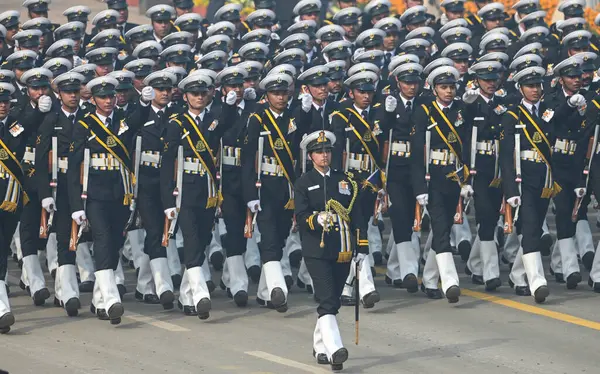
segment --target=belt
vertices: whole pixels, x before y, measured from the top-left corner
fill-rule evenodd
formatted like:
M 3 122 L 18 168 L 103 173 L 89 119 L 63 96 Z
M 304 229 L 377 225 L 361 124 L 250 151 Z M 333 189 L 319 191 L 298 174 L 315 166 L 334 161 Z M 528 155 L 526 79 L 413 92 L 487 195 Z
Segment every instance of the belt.
M 526 150 L 520 152 L 520 156 L 522 160 L 531 161 L 533 162 L 540 163 L 544 162 L 543 158 L 540 155 L 537 151 L 538 150 Z
M 110 154 L 104 153 L 92 153 L 90 161 L 90 166 L 95 170 L 107 171 L 116 170 L 120 168 L 120 162 Z
M 0 165 L 0 179 L 7 179 L 11 176 L 10 175 L 8 172 L 6 172 L 4 168 Z
M 223 165 L 232 166 L 241 166 L 241 157 L 240 159 L 241 152 L 241 148 L 237 147 L 228 146 L 224 146 L 223 148 L 222 163 Z
M 576 142 L 571 140 L 565 139 L 556 139 L 555 144 L 553 148 L 553 152 L 555 152 L 563 154 L 573 155 L 575 151 L 577 146 Z
M 198 175 L 203 176 L 206 174 L 206 170 L 200 160 L 196 158 L 186 157 L 184 161 L 183 170 L 186 174 L 194 174 Z
M 23 163 L 24 162 L 28 164 L 32 164 L 32 166 L 35 162 L 35 148 L 31 147 L 26 147 L 23 159 Z
M 444 166 L 448 165 L 455 164 L 456 160 L 456 156 L 450 151 L 445 149 L 431 149 L 430 152 L 430 163 L 434 165 L 440 165 Z
M 68 157 L 61 157 L 59 158 L 58 159 L 58 171 L 61 173 L 66 173 L 68 169 Z
M 493 140 L 490 140 L 486 141 L 476 142 L 476 149 L 478 154 L 493 155 L 495 154 L 494 142 Z
M 264 175 L 281 177 L 284 176 L 283 169 L 275 162 L 263 162 L 261 165 L 261 173 Z M 267 157 L 265 158 L 269 158 L 271 157 Z
M 371 158 L 368 154 L 353 153 L 349 153 L 347 164 L 348 168 L 353 170 L 362 171 L 371 171 L 374 164 Z
M 410 141 L 394 141 L 391 146 L 391 155 L 395 156 L 404 157 L 410 157 L 411 149 L 411 145 Z
M 161 156 L 159 151 L 143 151 L 141 152 L 140 161 L 140 165 L 145 166 L 147 166 L 155 168 L 159 168 L 161 159 Z

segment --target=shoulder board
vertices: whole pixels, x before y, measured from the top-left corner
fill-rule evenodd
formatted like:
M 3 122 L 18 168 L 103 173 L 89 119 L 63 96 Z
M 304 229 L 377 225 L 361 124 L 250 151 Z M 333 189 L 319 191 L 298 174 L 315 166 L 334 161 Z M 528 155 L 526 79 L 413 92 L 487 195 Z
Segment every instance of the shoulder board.
M 517 34 L 512 30 L 508 31 L 514 36 L 518 38 Z
M 322 22 L 327 25 L 331 25 L 334 23 L 329 20 L 326 19 Z
M 90 112 L 89 112 L 85 114 L 84 117 L 85 118 L 87 118 L 90 114 Z
M 178 113 L 174 113 L 172 114 L 171 114 L 169 118 L 172 119 L 176 118 L 178 115 Z
M 473 23 L 470 19 L 470 17 L 469 17 L 465 18 L 465 19 L 469 25 L 473 25 Z
M 86 49 L 93 47 L 95 43 L 89 43 L 86 47 Z
M 560 37 L 555 33 L 550 34 L 558 40 L 560 40 Z
M 597 46 L 596 46 L 592 43 L 590 43 L 590 45 L 594 51 L 595 50 L 597 52 L 599 50 Z
M 372 106 L 375 108 L 376 108 L 382 105 L 380 104 L 382 103 L 377 103 Z

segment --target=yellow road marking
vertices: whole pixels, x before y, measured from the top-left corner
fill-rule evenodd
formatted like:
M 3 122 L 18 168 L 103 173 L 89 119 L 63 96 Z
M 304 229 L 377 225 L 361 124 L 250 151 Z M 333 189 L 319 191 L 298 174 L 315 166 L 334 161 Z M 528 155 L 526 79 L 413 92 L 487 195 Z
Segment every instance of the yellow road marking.
M 573 316 L 568 314 L 558 312 L 522 303 L 475 291 L 466 289 L 461 289 L 461 294 L 500 305 L 525 312 L 550 318 L 572 324 L 600 331 L 600 323 Z
M 149 325 L 173 332 L 186 332 L 191 331 L 188 329 L 175 324 L 158 320 L 154 318 L 138 314 L 128 312 L 123 317 L 133 320 L 137 322 L 145 323 Z
M 266 360 L 271 362 L 301 370 L 305 372 L 319 374 L 329 374 L 332 372 L 324 370 L 308 365 L 295 361 L 261 351 L 249 351 L 244 353 L 245 354 Z

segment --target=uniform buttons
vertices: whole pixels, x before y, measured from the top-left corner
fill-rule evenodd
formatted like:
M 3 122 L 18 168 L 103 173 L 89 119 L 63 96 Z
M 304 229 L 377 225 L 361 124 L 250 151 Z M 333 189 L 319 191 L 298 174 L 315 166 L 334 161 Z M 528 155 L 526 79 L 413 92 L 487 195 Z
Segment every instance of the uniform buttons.
M 361 151 L 364 151 L 364 148 L 361 147 Z
M 335 231 L 339 231 L 339 228 L 337 227 L 336 226 Z

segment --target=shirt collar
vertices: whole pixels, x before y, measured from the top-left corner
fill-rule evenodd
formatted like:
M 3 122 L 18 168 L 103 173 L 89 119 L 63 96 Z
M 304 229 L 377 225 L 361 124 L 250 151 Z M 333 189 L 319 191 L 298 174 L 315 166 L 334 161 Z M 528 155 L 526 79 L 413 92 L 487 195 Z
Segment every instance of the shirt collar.
M 362 115 L 362 112 L 365 111 L 367 112 L 367 116 L 370 112 L 370 106 L 364 109 L 362 109 L 358 108 L 355 104 L 353 105 L 355 109 L 359 115 Z
M 97 117 L 101 120 L 103 124 L 106 124 L 106 119 L 109 118 L 110 118 L 112 122 L 114 111 L 107 117 L 101 115 L 97 112 L 95 113 Z
M 530 113 L 533 113 L 532 107 L 535 106 L 537 112 L 539 115 L 539 111 L 540 101 L 539 101 L 535 104 L 531 104 L 527 102 L 523 99 L 522 98 L 521 102 L 527 109 Z
M 331 168 L 328 168 L 328 170 L 325 174 L 323 173 L 319 170 L 315 168 L 316 171 L 323 177 L 327 176 L 330 177 L 331 175 Z
M 312 103 L 315 109 L 323 108 L 323 112 L 324 111 L 327 101 L 325 100 L 322 106 L 320 106 L 313 101 L 313 103 Z
M 78 110 L 80 109 L 76 109 L 76 111 L 72 113 L 65 111 L 63 107 L 61 105 L 61 109 L 63 113 L 64 113 L 67 118 L 71 115 L 73 115 L 77 116 Z
M 453 102 L 452 102 L 447 106 L 445 106 L 438 101 L 436 99 L 436 102 L 440 108 L 441 110 L 442 108 L 442 110 L 446 108 L 450 109 L 452 106 Z
M 195 120 L 197 116 L 197 115 L 193 114 L 192 112 L 188 110 L 188 112 L 189 116 Z M 201 121 L 204 119 L 205 111 L 203 110 L 198 116 L 199 116 Z
M 283 112 L 279 114 L 275 112 L 269 108 L 269 110 L 272 114 L 274 118 L 274 119 L 278 119 L 279 117 L 283 116 Z
M 492 98 L 488 98 L 480 93 L 480 97 L 487 103 L 489 103 L 490 100 L 492 100 Z
M 162 109 L 157 108 L 153 105 L 151 105 L 151 107 L 155 114 L 156 113 L 160 112 L 164 113 L 164 108 Z
M 237 106 L 237 108 L 242 110 L 242 112 L 245 108 L 245 101 L 243 98 Z
M 403 103 L 404 107 L 406 107 L 408 102 L 410 102 L 412 107 L 414 100 L 414 96 L 412 99 L 408 99 L 404 98 L 402 94 L 399 95 Z

